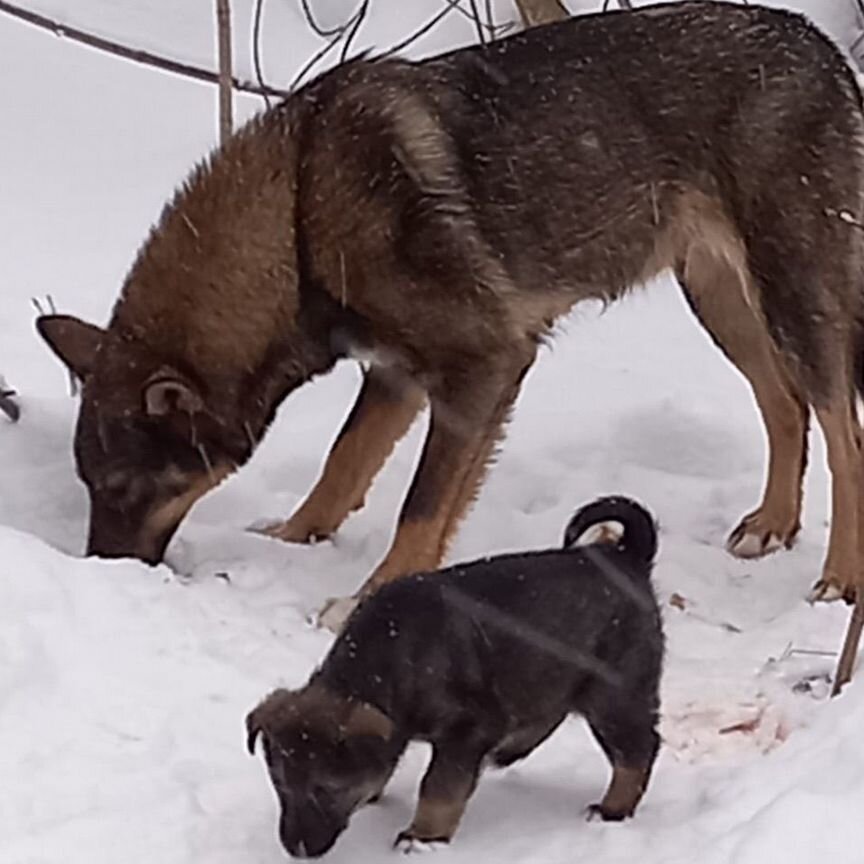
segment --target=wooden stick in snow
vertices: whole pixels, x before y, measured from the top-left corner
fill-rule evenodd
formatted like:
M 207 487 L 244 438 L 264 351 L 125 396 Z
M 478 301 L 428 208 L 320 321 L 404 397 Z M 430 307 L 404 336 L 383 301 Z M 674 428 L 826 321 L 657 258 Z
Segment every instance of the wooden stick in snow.
M 570 15 L 567 9 L 560 0 L 516 0 L 516 4 L 526 28 L 554 22 L 566 20 Z
M 838 663 L 831 695 L 832 697 L 838 695 L 844 686 L 851 681 L 862 632 L 864 628 L 864 591 L 860 586 L 857 591 L 855 604 L 849 622 L 840 658 Z
M 231 18 L 229 0 L 216 0 L 217 15 L 219 69 L 219 116 L 220 144 L 224 145 L 230 137 L 233 131 L 232 74 L 232 53 Z

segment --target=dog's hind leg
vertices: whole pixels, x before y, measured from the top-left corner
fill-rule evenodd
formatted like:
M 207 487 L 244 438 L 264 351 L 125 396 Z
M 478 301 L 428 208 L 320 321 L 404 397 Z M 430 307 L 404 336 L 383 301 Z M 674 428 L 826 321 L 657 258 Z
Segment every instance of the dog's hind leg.
M 822 576 L 810 594 L 813 600 L 852 599 L 862 575 L 859 541 L 859 503 L 862 474 L 861 429 L 857 414 L 856 372 L 859 366 L 861 305 L 860 278 L 864 254 L 858 229 L 831 213 L 828 203 L 860 200 L 856 183 L 857 148 L 850 146 L 849 171 L 831 172 L 807 163 L 820 148 L 810 141 L 800 156 L 803 164 L 796 169 L 814 179 L 809 198 L 798 196 L 780 203 L 764 197 L 754 204 L 747 233 L 752 273 L 757 277 L 762 309 L 784 357 L 786 367 L 794 370 L 808 403 L 812 407 L 824 436 L 831 479 L 831 516 L 829 540 Z
M 365 375 L 359 394 L 328 456 L 322 475 L 305 501 L 287 521 L 267 529 L 265 533 L 286 541 L 306 543 L 332 535 L 350 513 L 363 507 L 368 489 L 400 438 L 406 433 L 425 403 L 425 394 L 410 381 L 373 366 Z
M 689 250 L 686 263 L 678 268 L 676 274 L 693 311 L 721 350 L 748 380 L 762 417 L 768 441 L 768 464 L 762 503 L 743 518 L 727 539 L 727 548 L 735 556 L 745 558 L 757 557 L 791 545 L 799 529 L 802 500 L 802 481 L 806 463 L 807 404 L 789 372 L 785 368 L 756 303 L 749 274 L 743 266 L 736 266 L 735 256 L 726 257 L 706 245 L 693 245 Z
M 855 412 L 855 404 L 846 398 L 839 397 L 824 407 L 817 407 L 815 411 L 826 441 L 827 457 L 831 478 L 831 522 L 828 550 L 821 578 L 811 591 L 810 600 L 833 600 L 842 598 L 850 602 L 854 602 L 856 590 L 862 577 L 859 541 L 860 520 L 859 505 L 862 494 L 861 433 Z

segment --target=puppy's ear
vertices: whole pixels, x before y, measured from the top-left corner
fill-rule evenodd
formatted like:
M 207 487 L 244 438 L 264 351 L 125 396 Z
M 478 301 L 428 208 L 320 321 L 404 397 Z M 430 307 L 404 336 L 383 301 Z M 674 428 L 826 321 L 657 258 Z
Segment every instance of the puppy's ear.
M 106 331 L 72 316 L 51 314 L 40 316 L 36 321 L 36 330 L 59 359 L 80 379 L 84 379 L 95 370 L 97 349 L 106 335 Z
M 380 738 L 386 741 L 390 739 L 394 730 L 394 725 L 391 719 L 378 708 L 365 702 L 356 702 L 352 706 L 348 715 L 342 727 L 342 732 L 346 738 L 365 736 L 371 736 Z

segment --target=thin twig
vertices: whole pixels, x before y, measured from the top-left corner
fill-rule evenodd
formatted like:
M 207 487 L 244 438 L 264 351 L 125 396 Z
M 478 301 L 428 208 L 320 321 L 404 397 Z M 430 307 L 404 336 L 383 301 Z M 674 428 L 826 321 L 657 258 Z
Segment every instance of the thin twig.
M 143 50 L 130 47 L 62 23 L 39 14 L 21 8 L 4 0 L 0 0 L 0 14 L 5 14 L 47 31 L 60 38 L 65 38 L 142 65 L 156 68 L 183 77 L 218 85 L 219 79 L 218 73 Z M 250 81 L 233 78 L 232 83 L 235 90 L 261 96 L 265 94 L 283 99 L 289 95 L 289 91 L 266 86 L 262 87 Z
M 469 0 L 471 16 L 474 21 L 477 32 L 479 43 L 485 45 L 486 43 L 486 36 L 477 3 L 477 0 Z
M 463 11 L 459 5 L 462 0 L 445 0 L 446 7 L 427 21 L 427 22 L 407 38 L 393 46 L 378 57 L 385 58 L 392 56 L 408 47 L 423 36 L 429 32 L 442 20 L 449 14 L 455 10 Z
M 344 32 L 340 31 L 329 40 L 330 41 L 315 53 L 300 70 L 292 81 L 290 87 L 292 91 L 298 87 L 305 77 L 308 72 L 327 54 L 337 45 L 342 38 Z
M 485 0 L 486 26 L 490 35 L 490 40 L 494 40 L 496 37 L 496 31 L 497 29 L 495 24 L 492 0 Z
M 263 16 L 263 12 L 264 0 L 256 0 L 253 24 L 253 63 L 257 81 L 260 87 L 264 90 L 266 86 L 264 81 L 261 54 L 261 28 Z M 270 97 L 265 91 L 262 95 L 266 106 L 269 110 L 271 106 Z
M 344 63 L 347 59 L 351 45 L 364 21 L 367 15 L 370 3 L 370 0 L 362 0 L 361 4 L 350 25 L 348 31 L 340 56 L 340 62 Z
M 335 28 L 325 28 L 318 24 L 312 12 L 309 4 L 309 0 L 301 0 L 301 5 L 307 21 L 311 29 L 321 38 L 329 38 L 344 33 L 353 19 L 353 15 L 346 24 L 337 25 Z

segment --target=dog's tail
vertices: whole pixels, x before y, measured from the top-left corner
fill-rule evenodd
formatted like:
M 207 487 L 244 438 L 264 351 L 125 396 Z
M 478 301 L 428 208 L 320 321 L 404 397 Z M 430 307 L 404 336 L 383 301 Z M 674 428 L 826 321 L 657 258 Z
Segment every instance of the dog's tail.
M 657 552 L 657 526 L 651 514 L 638 502 L 621 496 L 609 496 L 600 498 L 580 508 L 570 520 L 565 531 L 564 542 L 565 549 L 597 543 L 610 543 L 641 562 L 652 564 Z

